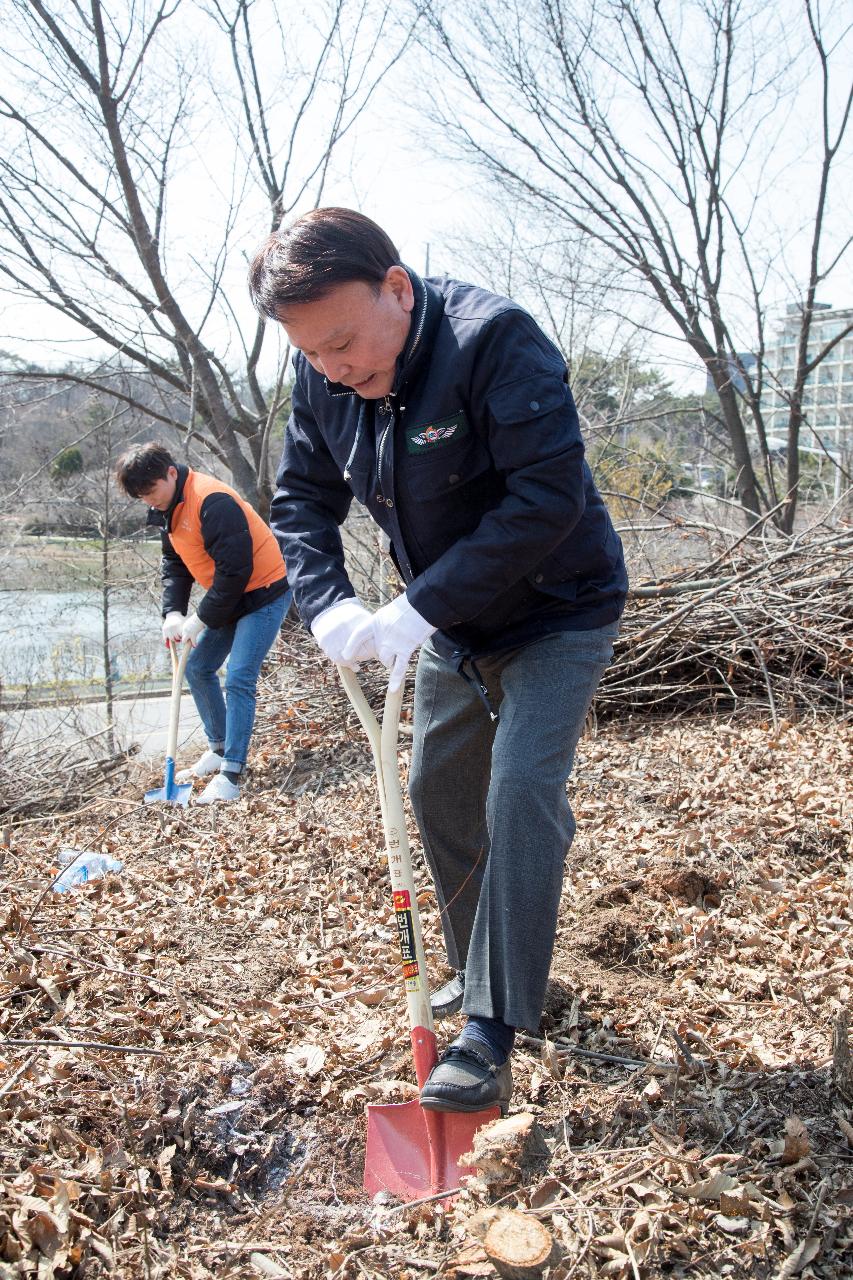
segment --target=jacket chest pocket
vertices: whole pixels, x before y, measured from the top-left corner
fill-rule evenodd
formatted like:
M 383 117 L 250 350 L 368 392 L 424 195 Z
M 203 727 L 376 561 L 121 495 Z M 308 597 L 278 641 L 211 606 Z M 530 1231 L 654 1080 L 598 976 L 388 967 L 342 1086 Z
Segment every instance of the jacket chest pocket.
M 447 496 L 462 490 L 473 482 L 482 478 L 491 470 L 492 462 L 489 453 L 474 435 L 469 435 L 460 440 L 435 446 L 421 456 L 405 455 L 403 480 L 408 496 L 415 501 L 424 502 Z

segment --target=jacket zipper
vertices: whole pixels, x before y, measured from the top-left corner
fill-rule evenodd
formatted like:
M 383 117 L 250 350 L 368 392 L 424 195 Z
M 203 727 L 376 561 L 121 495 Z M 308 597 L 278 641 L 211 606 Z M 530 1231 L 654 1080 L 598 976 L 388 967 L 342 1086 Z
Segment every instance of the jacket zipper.
M 382 468 L 385 445 L 394 423 L 393 407 L 389 395 L 383 397 L 382 412 L 389 417 L 380 439 L 377 460 L 377 475 L 380 485 L 380 493 L 384 486 L 382 480 Z M 392 500 L 381 497 L 387 507 L 393 505 Z
M 387 435 L 388 429 L 393 424 L 393 414 L 390 395 L 386 395 L 383 399 L 383 411 L 391 416 L 380 441 L 377 463 L 377 478 L 381 481 L 381 474 L 382 452 Z M 409 361 L 417 348 L 421 339 L 427 312 L 427 296 L 425 286 L 423 286 L 423 301 L 420 312 L 417 329 L 409 353 Z M 360 415 L 352 447 L 343 472 L 343 478 L 347 483 L 351 478 L 351 468 L 360 442 L 362 419 Z M 357 394 L 353 391 L 339 392 L 331 392 L 328 379 L 324 379 L 327 393 L 331 398 L 340 398 Z M 403 405 L 400 412 L 404 411 Z M 386 501 L 383 496 L 381 500 Z
M 394 503 L 392 499 L 383 495 L 382 467 L 386 443 L 395 425 L 394 407 L 390 396 L 385 396 L 380 411 L 388 416 L 388 420 L 380 438 L 377 454 L 377 479 L 380 486 L 380 491 L 377 496 L 379 500 L 387 507 L 393 511 Z M 391 517 L 392 525 L 396 530 L 398 535 L 391 538 L 397 550 L 400 566 L 406 579 L 411 581 L 414 576 L 410 562 L 404 548 L 402 534 L 397 517 L 396 510 Z

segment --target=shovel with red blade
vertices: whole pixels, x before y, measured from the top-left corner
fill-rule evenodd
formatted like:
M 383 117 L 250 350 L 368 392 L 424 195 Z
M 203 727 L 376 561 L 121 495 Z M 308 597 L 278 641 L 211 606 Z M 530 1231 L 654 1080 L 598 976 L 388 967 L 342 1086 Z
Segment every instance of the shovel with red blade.
M 430 1001 L 424 950 L 399 780 L 397 749 L 402 688 L 386 695 L 381 727 L 370 707 L 354 672 L 339 666 L 340 678 L 371 744 L 376 772 L 405 987 L 415 1072 L 420 1089 L 438 1059 Z M 370 1104 L 367 1108 L 368 1128 L 363 1186 L 370 1195 L 384 1190 L 405 1201 L 453 1190 L 460 1185 L 460 1175 L 474 1172 L 457 1164 L 460 1156 L 471 1148 L 476 1129 L 500 1116 L 498 1107 L 474 1113 L 444 1112 L 424 1109 L 417 1100 L 399 1104 Z

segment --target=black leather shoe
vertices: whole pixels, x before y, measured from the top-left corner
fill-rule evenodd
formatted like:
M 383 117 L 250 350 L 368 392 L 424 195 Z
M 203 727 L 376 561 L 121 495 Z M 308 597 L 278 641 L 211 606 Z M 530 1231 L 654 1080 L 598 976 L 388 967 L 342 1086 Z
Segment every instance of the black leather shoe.
M 439 1020 L 454 1015 L 461 1009 L 464 996 L 464 984 L 465 978 L 464 971 L 457 971 L 453 978 L 432 995 L 430 1000 L 433 1018 Z
M 425 1109 L 456 1112 L 475 1112 L 498 1106 L 502 1115 L 506 1114 L 513 1087 L 512 1075 L 509 1060 L 499 1067 L 486 1047 L 460 1038 L 451 1043 L 431 1072 L 421 1091 L 420 1103 Z

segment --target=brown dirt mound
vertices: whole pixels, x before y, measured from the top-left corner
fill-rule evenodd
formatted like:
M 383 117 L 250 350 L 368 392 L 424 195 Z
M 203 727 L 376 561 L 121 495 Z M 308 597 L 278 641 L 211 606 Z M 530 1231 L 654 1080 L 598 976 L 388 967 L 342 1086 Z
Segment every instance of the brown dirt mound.
M 569 931 L 568 940 L 572 948 L 588 957 L 607 965 L 640 965 L 652 936 L 652 930 L 622 908 L 607 908 L 579 922 Z
M 680 903 L 708 908 L 721 906 L 722 875 L 716 869 L 713 875 L 696 866 L 676 865 L 658 869 L 647 878 L 645 885 L 647 893 L 654 898 L 670 898 Z

